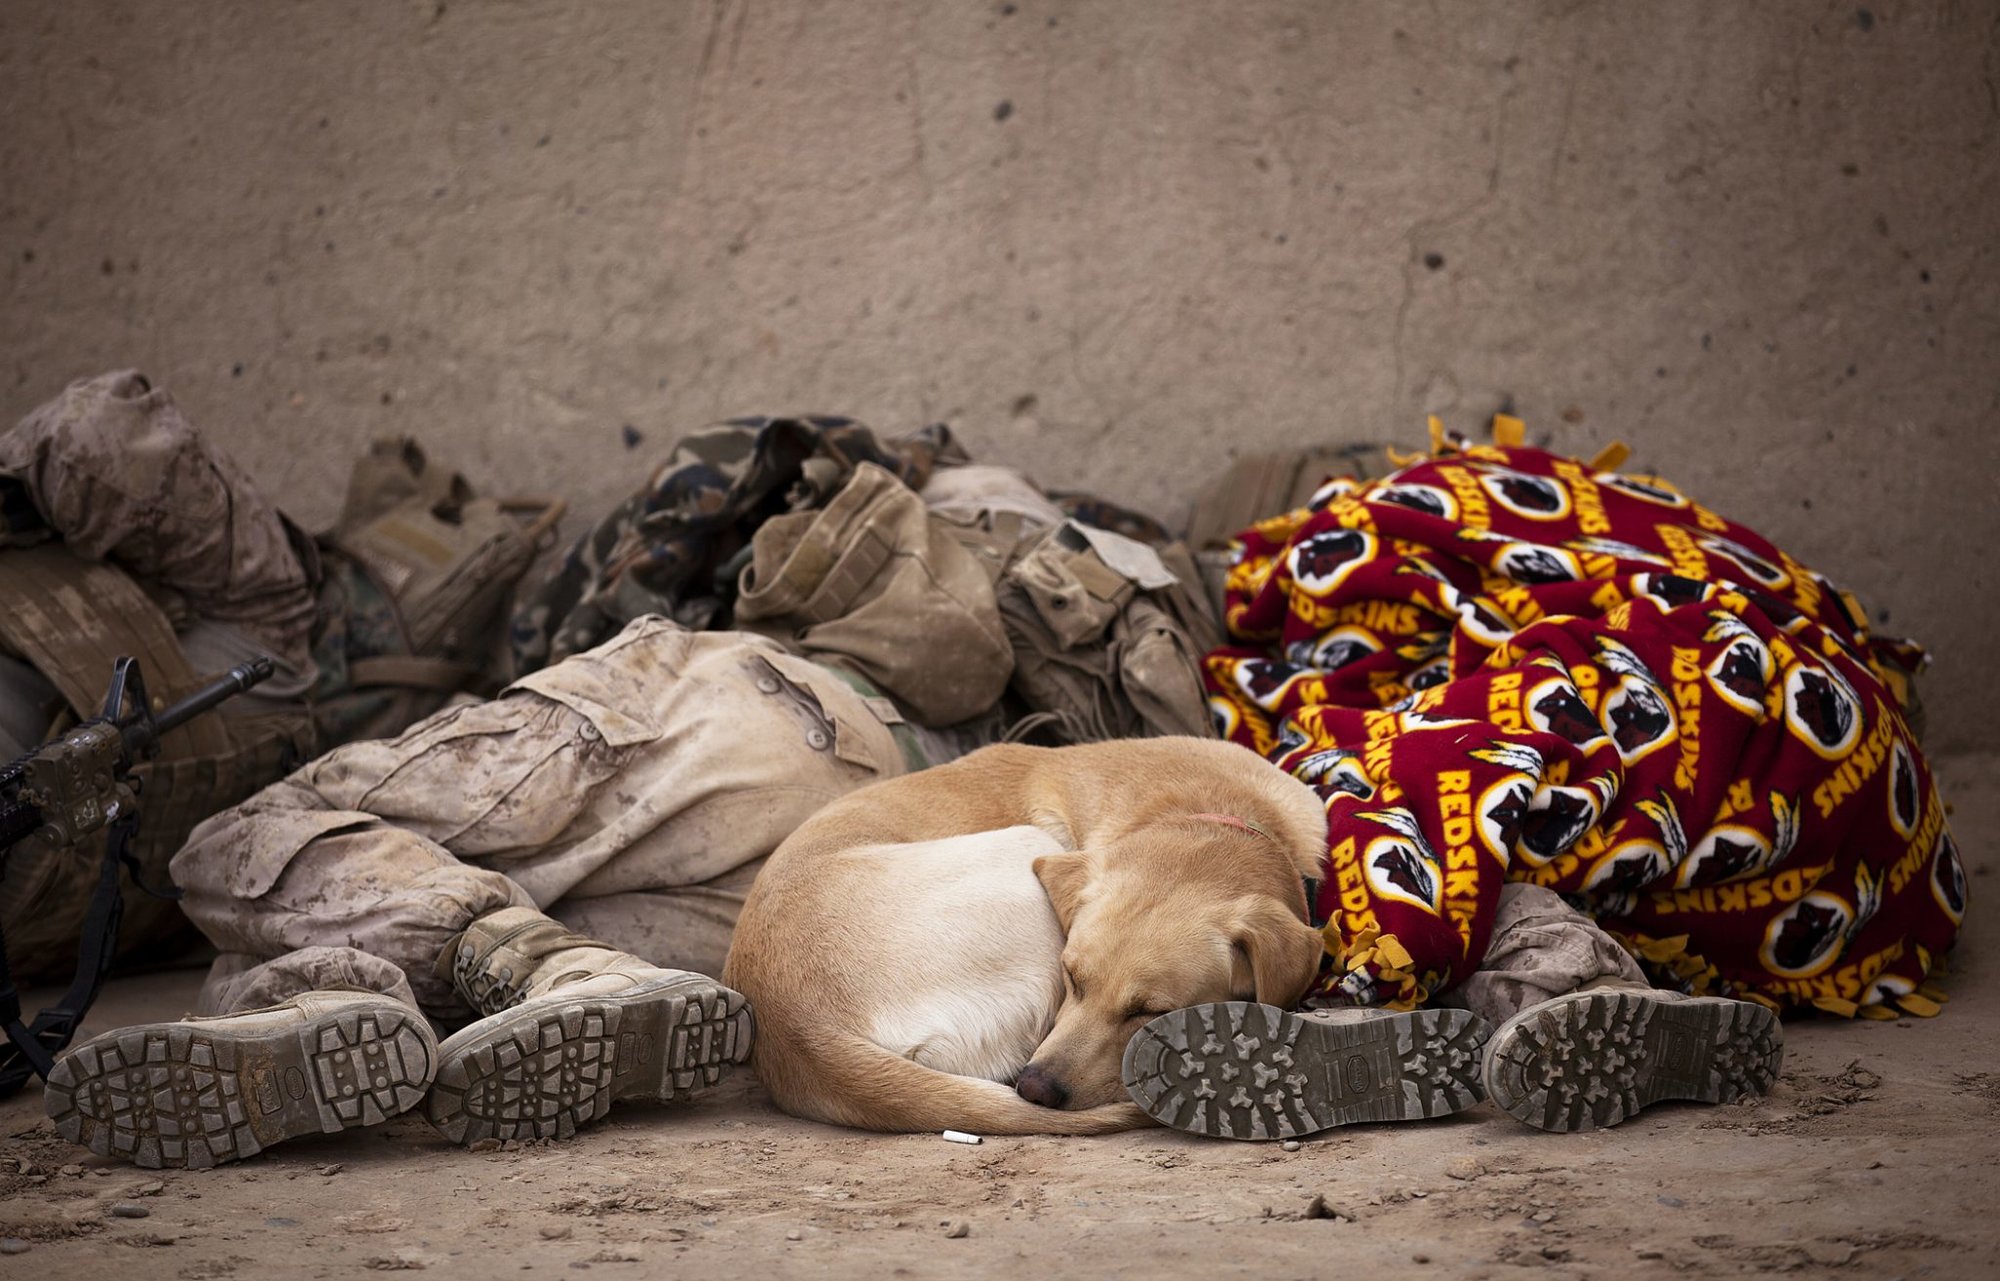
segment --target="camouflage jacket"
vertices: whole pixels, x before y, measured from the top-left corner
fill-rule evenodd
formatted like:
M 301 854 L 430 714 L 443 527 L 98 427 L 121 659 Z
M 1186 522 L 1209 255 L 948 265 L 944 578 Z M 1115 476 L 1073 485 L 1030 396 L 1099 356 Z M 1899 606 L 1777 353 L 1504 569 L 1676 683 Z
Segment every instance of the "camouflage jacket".
M 512 616 L 510 643 L 516 673 L 525 674 L 600 643 L 639 615 L 660 613 L 696 631 L 729 626 L 736 576 L 756 528 L 772 514 L 820 508 L 862 462 L 873 462 L 919 490 L 937 465 L 969 461 L 947 427 L 938 423 L 881 443 L 867 426 L 843 416 L 738 417 L 684 437 L 639 492 L 618 506 L 572 546 L 547 575 L 520 595 Z

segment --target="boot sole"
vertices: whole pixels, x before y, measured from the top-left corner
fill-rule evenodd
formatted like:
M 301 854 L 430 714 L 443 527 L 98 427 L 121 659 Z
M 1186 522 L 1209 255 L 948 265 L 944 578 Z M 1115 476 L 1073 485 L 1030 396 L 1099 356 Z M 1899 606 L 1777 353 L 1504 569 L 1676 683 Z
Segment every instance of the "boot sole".
M 1120 1075 L 1135 1103 L 1164 1125 L 1207 1136 L 1251 1140 L 1285 1139 L 1353 1123 L 1423 1119 L 1470 1108 L 1485 1096 L 1480 1078 L 1481 1048 L 1491 1026 L 1465 1010 L 1425 1009 L 1335 1025 L 1301 1017 L 1269 1005 L 1225 1001 L 1174 1011 L 1148 1022 L 1127 1045 Z
M 94 1152 L 150 1168 L 205 1168 L 245 1158 L 286 1139 L 371 1125 L 415 1107 L 430 1084 L 433 1041 L 415 1027 L 420 1015 L 387 1000 L 375 1008 L 347 1006 L 292 1026 L 257 1032 L 231 1031 L 224 1022 L 151 1023 L 104 1034 L 59 1056 L 46 1084 L 45 1107 L 59 1135 Z
M 1758 1004 L 1710 998 L 1668 1002 L 1640 992 L 1603 990 L 1576 994 L 1531 1009 L 1503 1024 L 1486 1047 L 1485 1081 L 1490 1097 L 1502 1110 L 1534 1128 L 1558 1132 L 1614 1126 L 1652 1103 L 1668 1100 L 1726 1103 L 1747 1095 L 1767 1093 L 1778 1077 L 1783 1058 L 1782 1032 L 1776 1015 Z
M 603 1117 L 616 1100 L 680 1101 L 719 1081 L 733 1065 L 747 1061 L 755 1032 L 752 1014 L 742 995 L 697 975 L 655 980 L 621 993 L 576 998 L 544 997 L 482 1020 L 449 1037 L 439 1049 L 440 1065 L 425 1110 L 431 1125 L 454 1143 L 467 1144 L 484 1139 L 568 1138 L 580 1126 Z

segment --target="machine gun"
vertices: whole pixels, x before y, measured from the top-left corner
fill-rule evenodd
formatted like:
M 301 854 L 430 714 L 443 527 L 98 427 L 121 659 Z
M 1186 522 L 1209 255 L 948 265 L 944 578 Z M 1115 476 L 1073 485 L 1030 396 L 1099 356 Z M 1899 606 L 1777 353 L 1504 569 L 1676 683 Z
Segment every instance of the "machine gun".
M 19 996 L 6 960 L 4 936 L 0 936 L 0 1023 L 10 1044 L 0 1048 L 0 1099 L 13 1094 L 34 1074 L 45 1078 L 98 994 L 115 955 L 123 905 L 119 870 L 127 869 L 140 889 L 159 898 L 179 898 L 178 891 L 147 886 L 129 849 L 140 819 L 139 782 L 132 768 L 155 753 L 161 736 L 271 676 L 274 661 L 264 656 L 239 666 L 157 713 L 152 712 L 137 659 L 118 658 L 101 713 L 0 769 L 0 871 L 12 847 L 27 840 L 44 841 L 51 849 L 66 849 L 101 831 L 106 833 L 97 881 L 83 925 L 74 980 L 59 1000 L 24 1027 Z

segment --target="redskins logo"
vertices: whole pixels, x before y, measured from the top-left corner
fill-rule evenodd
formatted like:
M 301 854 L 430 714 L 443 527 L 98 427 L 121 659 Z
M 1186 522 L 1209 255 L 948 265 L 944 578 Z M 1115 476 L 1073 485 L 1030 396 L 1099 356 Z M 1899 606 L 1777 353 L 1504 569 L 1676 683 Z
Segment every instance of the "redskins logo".
M 1774 661 L 1767 647 L 1756 636 L 1738 635 L 1705 669 L 1707 681 L 1716 694 L 1728 704 L 1753 717 L 1762 716 L 1764 696 L 1775 669 Z
M 1604 701 L 1604 718 L 1622 761 L 1629 766 L 1674 740 L 1677 727 L 1673 712 L 1659 689 L 1636 676 L 1629 675 L 1621 678 L 1614 690 Z
M 1371 888 L 1379 896 L 1419 907 L 1435 915 L 1441 911 L 1441 875 L 1436 862 L 1411 841 L 1399 836 L 1383 836 L 1370 841 L 1364 855 L 1365 874 Z
M 1914 835 L 1921 813 L 1921 802 L 1915 763 L 1909 750 L 1900 737 L 1893 742 L 1888 800 L 1890 822 L 1898 835 L 1906 839 Z
M 1630 583 L 1633 596 L 1651 600 L 1665 610 L 1706 602 L 1716 595 L 1717 589 L 1713 583 L 1669 573 L 1645 573 L 1632 576 Z
M 1362 767 L 1361 758 L 1357 753 L 1336 748 L 1321 750 L 1310 754 L 1289 767 L 1289 772 L 1318 791 L 1323 801 L 1330 803 L 1336 796 L 1345 795 L 1367 800 L 1374 796 L 1375 789 Z
M 1769 839 L 1755 829 L 1733 824 L 1723 824 L 1715 827 L 1694 846 L 1682 867 L 1677 883 L 1680 889 L 1747 878 L 1761 873 L 1771 863 L 1772 847 Z
M 1314 596 L 1324 596 L 1336 590 L 1352 573 L 1356 567 L 1375 555 L 1375 537 L 1364 531 L 1345 529 L 1329 529 L 1306 538 L 1293 547 L 1288 557 L 1288 567 L 1294 579 L 1302 589 Z
M 1850 906 L 1835 894 L 1813 890 L 1768 924 L 1759 957 L 1768 970 L 1787 978 L 1809 978 L 1821 972 L 1836 960 L 1854 915 Z
M 1219 695 L 1207 698 L 1207 708 L 1218 737 L 1226 740 L 1232 738 L 1241 726 L 1241 713 L 1231 700 Z
M 1581 565 L 1574 553 L 1562 548 L 1522 542 L 1507 544 L 1494 559 L 1492 568 L 1517 582 L 1532 584 L 1578 581 L 1584 577 Z
M 1780 630 L 1788 634 L 1795 634 L 1811 620 L 1788 600 L 1747 586 L 1744 593 L 1768 619 Z
M 1511 852 L 1522 831 L 1536 790 L 1532 779 L 1524 775 L 1514 775 L 1492 785 L 1481 795 L 1477 809 L 1481 834 L 1490 853 L 1499 859 L 1504 867 L 1511 861 Z
M 1785 721 L 1792 734 L 1824 759 L 1835 760 L 1846 756 L 1858 742 L 1862 731 L 1862 711 L 1859 699 L 1850 686 L 1830 669 L 1801 663 L 1792 668 L 1785 682 Z
M 1359 487 L 1359 482 L 1350 477 L 1343 476 L 1328 479 L 1317 488 L 1310 497 L 1306 505 L 1309 510 L 1316 511 L 1322 510 L 1338 498 L 1351 494 Z
M 1637 498 L 1671 508 L 1683 508 L 1689 505 L 1689 500 L 1666 482 L 1657 478 L 1606 472 L 1594 474 L 1593 479 L 1597 484 Z
M 1426 484 L 1414 483 L 1386 484 L 1369 497 L 1373 501 L 1389 503 L 1441 519 L 1455 521 L 1458 517 L 1458 506 L 1455 496 L 1446 489 Z
M 1571 501 L 1567 488 L 1556 480 L 1503 468 L 1490 468 L 1478 477 L 1482 486 L 1496 503 L 1517 515 L 1536 520 L 1554 520 L 1569 516 Z
M 1854 885 L 1856 894 L 1853 919 L 1846 933 L 1845 942 L 1851 945 L 1856 937 L 1880 909 L 1883 899 L 1883 886 L 1887 875 L 1879 871 L 1872 872 L 1864 862 L 1855 869 Z
M 1513 628 L 1492 604 L 1482 597 L 1463 593 L 1447 585 L 1440 590 L 1440 598 L 1443 604 L 1458 615 L 1459 626 L 1473 638 L 1489 646 L 1497 646 L 1506 642 L 1513 634 Z
M 1717 535 L 1699 537 L 1696 544 L 1709 554 L 1725 557 L 1745 570 L 1755 582 L 1764 587 L 1775 590 L 1789 586 L 1792 577 L 1785 570 L 1734 541 Z
M 1334 628 L 1317 639 L 1298 642 L 1288 649 L 1288 656 L 1297 662 L 1323 672 L 1329 672 L 1377 653 L 1383 648 L 1381 641 L 1370 631 L 1357 625 Z
M 1426 663 L 1412 671 L 1405 681 L 1406 688 L 1416 691 L 1443 684 L 1450 679 L 1449 659 L 1441 657 Z
M 1553 734 L 1585 751 L 1606 738 L 1605 729 L 1568 679 L 1554 678 L 1532 686 L 1525 701 L 1530 724 L 1538 731 Z
M 1267 711 L 1275 711 L 1294 684 L 1310 674 L 1308 669 L 1274 659 L 1250 658 L 1237 662 L 1233 676 L 1236 686 L 1254 703 Z
M 1967 899 L 1967 881 L 1956 846 L 1947 830 L 1940 833 L 1933 855 L 1930 880 L 1933 896 L 1955 926 L 1962 921 Z
M 1531 866 L 1542 867 L 1565 851 L 1597 822 L 1598 806 L 1590 792 L 1580 788 L 1552 785 L 1541 788 L 1531 801 L 1514 848 L 1515 854 Z
M 1584 883 L 1584 891 L 1597 897 L 1616 915 L 1628 910 L 1632 897 L 1669 873 L 1670 861 L 1665 849 L 1658 843 L 1647 840 L 1634 840 L 1622 843 L 1598 860 Z
M 1282 723 L 1276 741 L 1274 750 L 1281 755 L 1290 753 L 1309 744 L 1311 740 L 1304 730 L 1292 719 L 1288 717 Z

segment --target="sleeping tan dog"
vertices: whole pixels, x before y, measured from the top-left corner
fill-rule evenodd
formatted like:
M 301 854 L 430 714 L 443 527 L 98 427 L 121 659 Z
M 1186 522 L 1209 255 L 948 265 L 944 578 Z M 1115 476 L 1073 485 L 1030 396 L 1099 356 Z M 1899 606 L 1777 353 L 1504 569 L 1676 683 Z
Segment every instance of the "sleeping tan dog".
M 1306 918 L 1303 876 L 1316 875 L 1324 850 L 1325 814 L 1312 790 L 1239 746 L 1191 738 L 1161 738 L 1052 749 L 1005 744 L 849 794 L 808 820 L 769 858 L 743 908 L 722 978 L 749 998 L 759 1026 L 752 1063 L 780 1108 L 800 1116 L 884 1131 L 959 1129 L 988 1133 L 1099 1133 L 1152 1123 L 1120 1085 L 1120 1058 L 1132 1034 L 1151 1017 L 1180 1007 L 1235 998 L 1291 1006 L 1314 976 L 1323 945 Z

